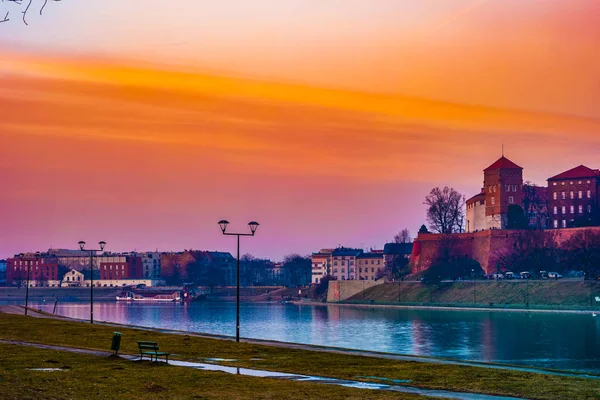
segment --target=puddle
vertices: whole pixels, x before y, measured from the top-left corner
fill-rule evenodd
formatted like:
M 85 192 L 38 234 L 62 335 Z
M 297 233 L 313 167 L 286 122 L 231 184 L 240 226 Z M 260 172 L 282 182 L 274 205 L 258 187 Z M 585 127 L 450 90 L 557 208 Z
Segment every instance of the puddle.
M 257 377 L 281 379 L 303 382 L 311 382 L 323 384 L 334 385 L 351 388 L 370 390 L 381 390 L 414 394 L 425 396 L 440 398 L 464 400 L 518 400 L 517 398 L 488 395 L 424 389 L 406 386 L 401 386 L 379 383 L 374 383 L 323 377 L 302 375 L 245 368 L 224 366 L 215 364 L 210 364 L 189 362 L 173 360 L 168 362 L 173 366 L 189 367 L 202 370 L 223 372 L 231 374 Z M 384 380 L 395 383 L 407 383 L 411 381 L 394 380 L 378 377 L 361 377 L 364 378 Z
M 203 360 L 213 362 L 236 362 L 239 360 L 234 359 L 230 359 L 216 358 L 206 358 Z
M 357 376 L 354 378 L 361 379 L 368 379 L 377 380 L 394 383 L 400 384 L 405 383 L 410 383 L 413 381 L 409 380 L 401 380 L 385 378 L 381 377 L 371 376 Z
M 56 368 L 30 368 L 26 370 L 33 371 L 41 371 L 48 372 L 63 371 L 67 371 L 70 369 Z

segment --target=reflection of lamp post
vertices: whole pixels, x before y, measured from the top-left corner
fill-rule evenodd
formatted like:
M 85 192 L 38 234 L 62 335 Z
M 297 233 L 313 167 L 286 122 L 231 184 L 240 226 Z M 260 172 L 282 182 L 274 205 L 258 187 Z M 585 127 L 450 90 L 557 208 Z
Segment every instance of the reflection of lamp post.
M 239 342 L 240 336 L 240 236 L 254 236 L 256 231 L 259 224 L 255 221 L 248 223 L 251 233 L 241 234 L 243 233 L 227 233 L 226 230 L 229 223 L 227 220 L 222 220 L 218 223 L 222 231 L 223 235 L 237 236 L 237 279 L 236 302 L 236 342 Z
M 31 261 L 30 259 L 28 263 L 27 261 L 27 266 L 26 287 L 26 292 L 25 315 L 28 315 L 28 298 L 29 288 L 30 282 L 29 284 L 30 276 Z M 40 252 L 39 251 L 35 253 L 35 257 L 36 263 L 40 256 Z M 20 255 L 22 258 L 24 255 L 22 252 Z
M 103 251 L 106 244 L 106 242 L 102 241 L 98 243 L 101 249 L 87 249 L 90 253 L 90 323 L 93 324 L 93 288 L 94 284 L 93 277 L 93 256 L 96 251 Z M 78 242 L 81 251 L 86 251 L 85 246 L 86 242 L 81 241 Z
M 473 269 L 472 268 L 473 285 L 474 303 L 475 305 L 476 303 L 476 281 L 475 270 Z

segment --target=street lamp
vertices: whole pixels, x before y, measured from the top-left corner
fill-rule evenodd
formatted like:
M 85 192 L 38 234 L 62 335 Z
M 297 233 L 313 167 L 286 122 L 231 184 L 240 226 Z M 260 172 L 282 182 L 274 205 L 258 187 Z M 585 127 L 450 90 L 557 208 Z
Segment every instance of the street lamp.
M 100 249 L 87 249 L 90 253 L 90 323 L 93 324 L 93 289 L 94 285 L 93 276 L 93 256 L 96 251 L 104 251 L 105 245 L 106 247 L 106 242 L 100 240 L 99 245 Z M 81 251 L 86 251 L 85 247 L 86 243 L 85 241 L 78 242 Z
M 240 236 L 254 236 L 257 229 L 259 225 L 259 223 L 255 221 L 251 221 L 248 225 L 250 228 L 251 233 L 232 233 L 226 232 L 227 227 L 229 223 L 227 220 L 222 220 L 218 222 L 218 223 L 222 231 L 223 235 L 237 236 L 237 277 L 236 300 L 236 342 L 240 342 Z
M 31 259 L 28 263 L 26 260 L 27 264 L 27 268 L 26 285 L 26 299 L 24 315 L 28 315 L 28 297 L 30 282 L 29 284 L 30 278 Z M 35 258 L 36 262 L 38 260 L 40 256 L 40 252 L 39 251 L 35 253 Z M 24 253 L 20 253 L 19 255 L 22 259 L 23 258 L 25 254 Z

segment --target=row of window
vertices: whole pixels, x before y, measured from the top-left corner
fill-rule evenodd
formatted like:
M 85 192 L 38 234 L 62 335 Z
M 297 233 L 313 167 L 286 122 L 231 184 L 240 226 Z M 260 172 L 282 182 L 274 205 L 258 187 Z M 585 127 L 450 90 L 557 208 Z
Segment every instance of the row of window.
M 563 186 L 567 185 L 566 184 L 566 182 L 562 181 L 561 184 Z M 574 181 L 570 181 L 569 184 L 572 185 L 574 184 Z M 557 182 L 553 182 L 553 186 L 557 186 Z M 578 184 L 582 184 L 583 183 L 580 179 L 578 182 Z M 587 180 L 586 183 L 589 184 L 592 182 L 589 180 Z
M 578 208 L 578 213 L 583 215 L 584 211 L 583 205 L 579 205 Z M 570 208 L 570 214 L 574 214 L 575 212 L 575 206 L 571 205 Z M 566 211 L 566 206 L 562 206 L 561 210 L 563 215 L 568 213 Z M 553 210 L 554 215 L 558 215 L 558 207 L 555 206 Z M 588 204 L 587 208 L 587 212 L 590 213 L 592 212 L 592 206 Z
M 579 199 L 583 199 L 583 191 L 578 191 L 577 195 Z M 575 193 L 574 191 L 570 191 L 570 199 L 575 199 Z M 566 200 L 566 192 L 561 192 L 561 198 L 562 200 Z M 588 199 L 591 199 L 591 190 L 587 190 L 586 194 Z M 558 200 L 558 192 L 554 192 L 553 194 L 553 198 L 554 200 Z
M 514 204 L 514 196 L 509 196 L 508 199 L 508 203 L 510 204 Z M 491 199 L 491 204 L 494 205 L 495 203 L 495 199 L 493 196 Z

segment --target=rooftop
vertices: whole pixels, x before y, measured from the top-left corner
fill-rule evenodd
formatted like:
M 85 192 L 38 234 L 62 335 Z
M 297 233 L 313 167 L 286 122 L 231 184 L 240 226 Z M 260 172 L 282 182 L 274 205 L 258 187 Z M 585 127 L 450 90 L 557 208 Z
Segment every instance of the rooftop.
M 384 247 L 384 255 L 411 255 L 413 247 L 413 243 L 387 243 Z
M 598 169 L 594 170 L 584 165 L 579 166 L 559 174 L 548 179 L 548 181 L 555 180 L 580 179 L 581 178 L 600 178 L 600 172 Z
M 495 162 L 487 168 L 483 170 L 485 171 L 497 169 L 524 169 L 505 157 L 503 156 Z

